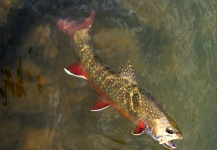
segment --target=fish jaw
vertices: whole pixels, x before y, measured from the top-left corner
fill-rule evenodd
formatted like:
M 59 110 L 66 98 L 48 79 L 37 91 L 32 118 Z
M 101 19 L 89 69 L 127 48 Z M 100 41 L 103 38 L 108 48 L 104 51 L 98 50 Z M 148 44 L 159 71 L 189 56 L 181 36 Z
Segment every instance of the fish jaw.
M 174 140 L 182 140 L 183 138 L 183 136 L 179 133 L 175 133 L 175 135 L 173 136 L 162 136 L 154 137 L 154 135 L 151 136 L 157 141 L 159 141 L 159 145 L 160 144 L 169 149 L 176 150 L 176 147 L 173 141 Z
M 173 140 L 163 140 L 165 141 L 161 140 L 160 139 L 159 137 L 158 141 L 159 139 L 159 144 L 161 144 L 165 147 L 169 149 L 176 150 L 176 147 L 173 141 Z M 177 139 L 178 140 L 182 140 L 183 138 L 184 137 L 180 134 L 177 134 L 176 138 L 174 140 Z
M 176 147 L 173 141 L 174 140 L 169 140 L 171 141 L 168 141 L 162 144 L 163 146 L 169 149 L 176 150 Z

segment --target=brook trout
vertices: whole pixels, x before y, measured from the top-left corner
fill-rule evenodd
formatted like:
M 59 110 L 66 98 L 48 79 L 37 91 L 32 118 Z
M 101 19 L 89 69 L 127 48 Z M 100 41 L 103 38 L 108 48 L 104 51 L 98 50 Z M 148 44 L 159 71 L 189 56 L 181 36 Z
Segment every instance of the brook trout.
M 173 140 L 177 139 L 181 140 L 183 137 L 176 123 L 168 115 L 165 111 L 153 97 L 147 92 L 139 88 L 136 79 L 135 73 L 131 64 L 130 63 L 125 66 L 119 71 L 115 71 L 104 64 L 94 51 L 90 41 L 91 37 L 88 33 L 92 24 L 95 14 L 95 10 L 93 10 L 88 18 L 82 21 L 77 21 L 59 20 L 57 24 L 60 30 L 64 31 L 72 38 L 73 38 L 79 52 L 80 58 L 80 62 L 73 65 L 65 68 L 65 70 L 68 74 L 85 79 L 90 81 L 91 84 L 96 90 L 99 95 L 99 97 L 95 104 L 91 110 L 94 111 L 99 111 L 109 107 L 110 106 L 114 107 L 117 111 L 134 123 L 136 124 L 136 129 L 131 133 L 134 135 L 141 135 L 144 131 L 152 137 L 161 144 L 166 147 L 170 149 L 176 149 Z

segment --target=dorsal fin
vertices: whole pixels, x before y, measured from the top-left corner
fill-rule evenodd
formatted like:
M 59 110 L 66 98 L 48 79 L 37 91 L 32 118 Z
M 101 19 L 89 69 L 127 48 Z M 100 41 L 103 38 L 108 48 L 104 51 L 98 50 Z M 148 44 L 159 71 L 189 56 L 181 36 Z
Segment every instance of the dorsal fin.
M 133 67 L 130 62 L 127 64 L 127 65 L 121 68 L 120 76 L 123 78 L 128 80 L 134 84 L 137 84 L 136 79 L 135 73 L 133 69 Z

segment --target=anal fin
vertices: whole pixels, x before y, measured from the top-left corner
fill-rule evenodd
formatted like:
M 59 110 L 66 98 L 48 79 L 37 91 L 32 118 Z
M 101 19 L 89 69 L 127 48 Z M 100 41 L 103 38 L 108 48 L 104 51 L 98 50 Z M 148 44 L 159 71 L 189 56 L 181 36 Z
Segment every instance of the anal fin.
M 112 103 L 104 97 L 99 97 L 99 98 L 95 103 L 91 110 L 92 111 L 100 111 L 105 109 L 109 107 L 109 105 L 110 107 Z

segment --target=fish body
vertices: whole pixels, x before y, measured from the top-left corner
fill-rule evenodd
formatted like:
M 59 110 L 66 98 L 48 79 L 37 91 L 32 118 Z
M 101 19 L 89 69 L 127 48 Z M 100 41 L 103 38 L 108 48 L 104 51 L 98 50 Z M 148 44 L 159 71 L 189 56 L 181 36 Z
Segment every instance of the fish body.
M 80 77 L 89 80 L 91 84 L 96 90 L 99 95 L 98 99 L 91 110 L 94 111 L 98 111 L 106 108 L 110 106 L 114 107 L 117 111 L 137 125 L 134 131 L 132 131 L 132 134 L 139 135 L 143 133 L 144 131 L 150 135 L 161 144 L 170 149 L 174 149 L 176 148 L 172 140 L 179 139 L 183 139 L 182 135 L 177 125 L 168 115 L 165 111 L 153 97 L 147 92 L 139 88 L 136 79 L 135 73 L 131 64 L 129 63 L 125 66 L 119 71 L 115 71 L 104 64 L 100 58 L 96 55 L 90 42 L 91 37 L 88 33 L 94 17 L 95 11 L 93 10 L 90 16 L 83 21 L 75 22 L 70 22 L 67 20 L 62 20 L 58 21 L 58 25 L 59 29 L 67 33 L 75 42 L 79 51 L 80 58 L 80 62 L 66 68 L 65 69 L 66 72 L 77 77 Z

